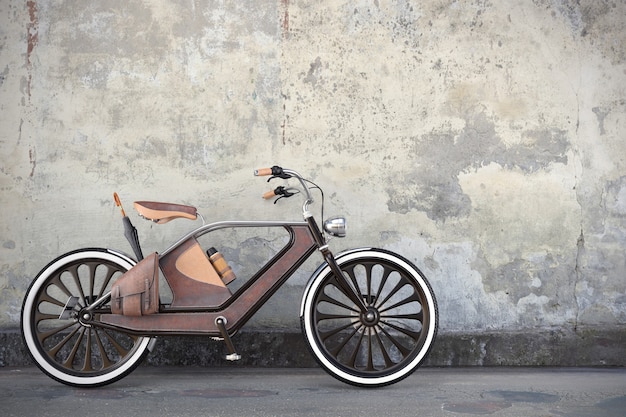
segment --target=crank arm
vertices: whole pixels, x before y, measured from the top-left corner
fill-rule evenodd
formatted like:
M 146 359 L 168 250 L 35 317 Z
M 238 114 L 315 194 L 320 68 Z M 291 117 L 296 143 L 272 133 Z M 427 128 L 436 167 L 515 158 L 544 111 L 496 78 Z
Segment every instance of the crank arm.
M 75 296 L 70 296 L 67 301 L 62 312 L 59 317 L 59 320 L 67 320 L 71 319 L 76 317 L 73 313 L 79 313 L 77 312 L 79 311 L 74 308 L 78 305 L 79 299 L 79 298 Z
M 59 316 L 59 320 L 69 320 L 77 317 L 78 314 L 81 310 L 91 313 L 103 304 L 109 301 L 111 293 L 109 292 L 96 300 L 90 305 L 86 308 L 82 309 L 80 303 L 79 305 L 80 298 L 75 296 L 70 296 L 64 306 L 63 310 Z

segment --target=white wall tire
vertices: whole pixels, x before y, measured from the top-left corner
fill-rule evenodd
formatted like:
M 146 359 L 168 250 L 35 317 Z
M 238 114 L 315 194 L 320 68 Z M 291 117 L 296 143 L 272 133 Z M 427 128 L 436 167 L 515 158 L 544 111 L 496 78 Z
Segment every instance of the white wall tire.
M 132 259 L 105 249 L 82 249 L 65 254 L 53 261 L 38 274 L 25 295 L 22 311 L 21 327 L 23 339 L 30 355 L 38 367 L 51 378 L 68 385 L 80 387 L 92 387 L 105 385 L 121 379 L 138 366 L 148 352 L 150 338 L 133 336 L 120 332 L 82 325 L 77 319 L 62 320 L 58 318 L 69 296 L 79 296 L 79 305 L 85 307 L 110 289 L 111 283 L 135 264 Z
M 327 265 L 318 269 L 305 290 L 301 310 L 301 321 L 303 333 L 312 353 L 322 368 L 337 379 L 353 385 L 365 387 L 378 387 L 393 384 L 405 378 L 417 369 L 426 358 L 434 342 L 438 328 L 438 318 L 437 303 L 429 283 L 419 269 L 397 254 L 379 249 L 362 249 L 337 256 L 337 263 L 368 306 L 369 315 L 359 314 L 357 307 L 337 287 L 334 276 Z

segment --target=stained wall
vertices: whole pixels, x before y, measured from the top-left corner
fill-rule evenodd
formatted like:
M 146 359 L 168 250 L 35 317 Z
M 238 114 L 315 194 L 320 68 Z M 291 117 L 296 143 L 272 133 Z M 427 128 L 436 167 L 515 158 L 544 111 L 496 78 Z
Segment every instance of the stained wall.
M 299 201 L 273 205 L 258 198 L 269 186 L 252 177 L 252 168 L 278 163 L 305 173 L 326 189 L 326 213 L 343 213 L 349 218 L 349 238 L 332 241 L 333 250 L 359 246 L 378 246 L 397 251 L 416 263 L 428 275 L 440 303 L 440 334 L 453 338 L 506 332 L 517 334 L 578 333 L 592 329 L 619 333 L 626 322 L 626 145 L 626 2 L 616 1 L 308 1 L 201 2 L 183 1 L 10 1 L 0 3 L 0 300 L 0 328 L 17 329 L 22 298 L 32 278 L 51 259 L 77 247 L 96 246 L 127 248 L 111 195 L 116 190 L 130 207 L 132 199 L 163 200 L 196 205 L 208 220 L 299 218 Z M 249 329 L 273 328 L 297 331 L 299 298 L 315 258 L 250 322 Z M 181 222 L 157 227 L 134 217 L 147 250 L 162 250 L 193 225 Z M 245 274 L 250 249 L 224 244 L 237 273 Z

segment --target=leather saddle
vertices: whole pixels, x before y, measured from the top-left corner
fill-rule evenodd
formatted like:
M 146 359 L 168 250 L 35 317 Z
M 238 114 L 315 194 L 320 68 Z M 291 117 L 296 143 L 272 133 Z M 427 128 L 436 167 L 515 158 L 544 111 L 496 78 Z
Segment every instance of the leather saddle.
M 135 201 L 134 207 L 141 217 L 154 222 L 158 224 L 162 224 L 178 218 L 184 218 L 192 220 L 196 220 L 197 216 L 197 209 L 192 206 L 177 204 L 160 202 L 144 201 Z

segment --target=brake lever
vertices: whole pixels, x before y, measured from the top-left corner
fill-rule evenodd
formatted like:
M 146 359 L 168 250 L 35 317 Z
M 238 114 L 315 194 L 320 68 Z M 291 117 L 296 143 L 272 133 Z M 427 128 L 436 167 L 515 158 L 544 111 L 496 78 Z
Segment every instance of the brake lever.
M 288 198 L 300 192 L 300 191 L 294 188 L 288 188 L 281 186 L 280 186 L 276 188 L 270 193 L 279 197 L 274 200 L 274 204 L 276 204 L 280 199 L 284 198 Z
M 288 198 L 298 193 L 300 191 L 294 188 L 286 188 L 282 186 L 278 186 L 275 190 L 276 195 L 279 195 L 283 197 Z
M 286 180 L 292 178 L 292 176 L 288 174 L 284 173 L 280 172 L 282 173 L 276 175 L 272 175 L 267 181 L 268 183 L 272 180 L 277 178 Z

